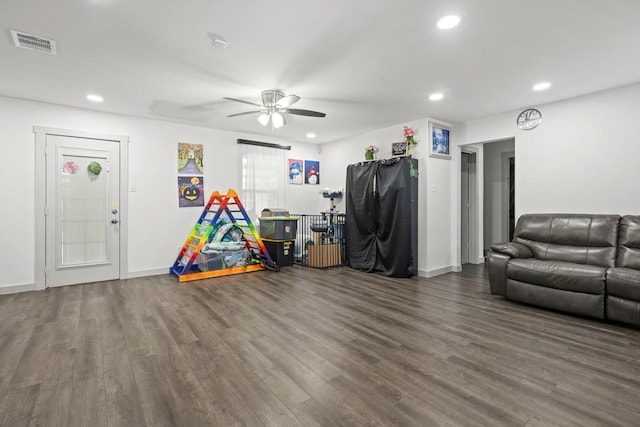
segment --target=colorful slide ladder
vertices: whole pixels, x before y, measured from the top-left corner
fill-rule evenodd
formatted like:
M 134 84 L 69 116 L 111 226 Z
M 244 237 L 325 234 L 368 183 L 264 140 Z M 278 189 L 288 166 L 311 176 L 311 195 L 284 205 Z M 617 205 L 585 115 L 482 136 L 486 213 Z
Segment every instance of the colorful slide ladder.
M 273 263 L 271 258 L 266 248 L 239 199 L 238 195 L 233 189 L 229 189 L 226 195 L 221 194 L 217 191 L 213 192 L 200 217 L 190 233 L 170 271 L 178 276 L 180 282 L 223 276 L 261 270 L 265 268 L 264 263 Z M 208 271 L 200 271 L 197 267 L 196 260 L 202 249 L 209 239 L 218 221 L 225 218 L 243 231 L 247 249 L 248 249 L 254 262 L 245 266 L 239 266 Z M 265 262 L 260 262 L 261 258 Z

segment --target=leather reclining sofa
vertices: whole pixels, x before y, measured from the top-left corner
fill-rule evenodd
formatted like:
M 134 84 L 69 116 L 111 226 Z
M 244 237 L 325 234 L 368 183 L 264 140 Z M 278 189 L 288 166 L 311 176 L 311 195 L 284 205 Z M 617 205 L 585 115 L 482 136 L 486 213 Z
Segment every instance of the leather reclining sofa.
M 490 290 L 493 295 L 501 295 L 511 300 L 594 318 L 611 320 L 640 326 L 640 215 L 621 216 L 617 215 L 549 214 L 529 214 L 519 217 L 512 242 L 491 245 L 488 255 Z

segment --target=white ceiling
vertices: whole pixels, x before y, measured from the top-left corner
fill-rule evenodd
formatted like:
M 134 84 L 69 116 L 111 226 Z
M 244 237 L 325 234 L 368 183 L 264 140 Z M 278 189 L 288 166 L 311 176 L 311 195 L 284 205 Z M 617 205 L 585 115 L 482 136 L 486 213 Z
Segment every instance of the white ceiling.
M 1 0 L 0 25 L 6 36 L 0 43 L 0 95 L 97 110 L 186 123 L 213 128 L 304 141 L 307 132 L 315 132 L 320 143 L 426 117 L 454 123 L 603 90 L 640 81 L 640 0 L 383 0 L 182 0 Z M 281 89 L 302 98 L 294 107 L 325 112 L 326 118 L 288 116 L 288 125 L 275 131 L 261 126 L 253 115 L 227 119 L 227 115 L 253 109 L 248 105 L 221 99 L 225 96 L 258 102 L 263 89 Z M 14 29 L 54 39 L 59 55 L 52 56 L 14 47 L 9 30 Z M 462 16 L 460 26 L 447 32 L 436 29 L 436 20 L 451 12 Z M 223 35 L 230 45 L 225 49 L 214 48 L 206 33 L 211 32 Z M 532 84 L 546 80 L 553 84 L 546 92 L 532 92 Z M 103 104 L 92 104 L 84 98 L 90 92 L 102 94 Z M 436 103 L 427 100 L 431 92 L 442 92 L 446 98 Z

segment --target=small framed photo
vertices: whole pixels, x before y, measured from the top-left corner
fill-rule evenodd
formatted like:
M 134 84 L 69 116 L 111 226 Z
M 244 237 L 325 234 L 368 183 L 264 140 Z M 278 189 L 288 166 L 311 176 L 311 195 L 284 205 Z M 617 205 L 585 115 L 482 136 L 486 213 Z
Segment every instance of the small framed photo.
M 450 127 L 434 122 L 429 122 L 429 156 L 447 159 L 451 159 L 450 132 Z
M 407 154 L 407 143 L 405 142 L 395 142 L 397 143 L 392 143 L 392 157 L 399 157 L 406 156 Z

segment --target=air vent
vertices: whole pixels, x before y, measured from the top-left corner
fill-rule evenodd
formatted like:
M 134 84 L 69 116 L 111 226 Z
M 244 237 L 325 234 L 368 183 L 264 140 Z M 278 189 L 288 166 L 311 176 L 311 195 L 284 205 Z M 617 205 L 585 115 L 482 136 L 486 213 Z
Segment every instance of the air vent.
M 35 35 L 14 30 L 11 30 L 11 32 L 15 46 L 44 53 L 55 55 L 57 54 L 56 49 L 56 44 L 54 40 L 48 39 Z

